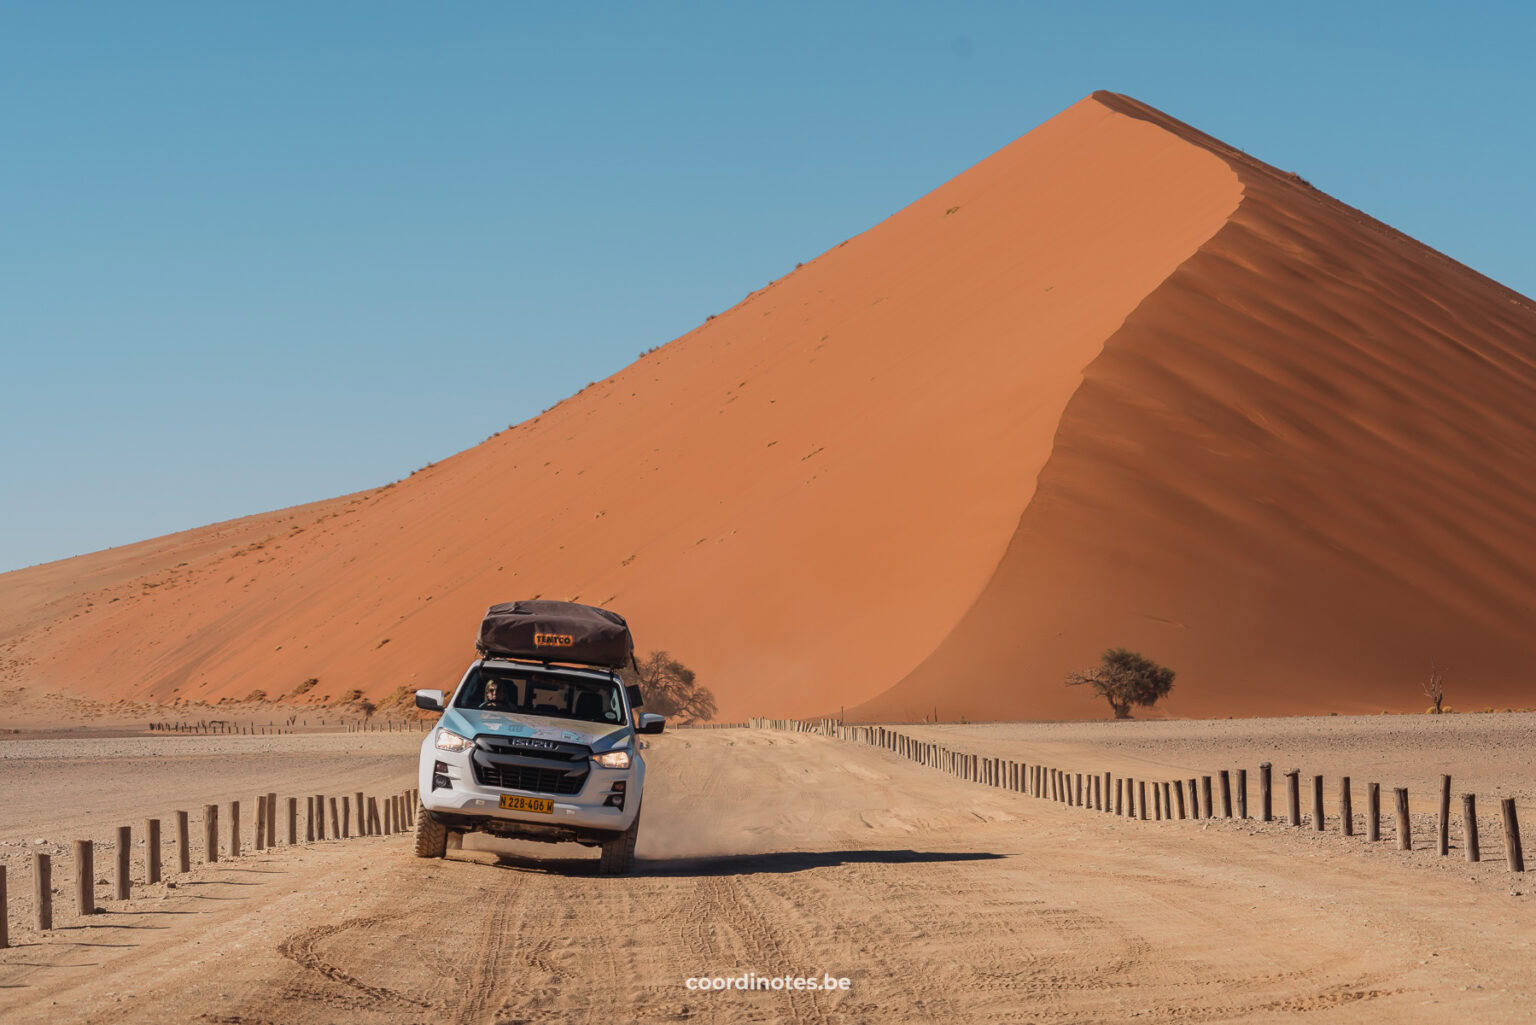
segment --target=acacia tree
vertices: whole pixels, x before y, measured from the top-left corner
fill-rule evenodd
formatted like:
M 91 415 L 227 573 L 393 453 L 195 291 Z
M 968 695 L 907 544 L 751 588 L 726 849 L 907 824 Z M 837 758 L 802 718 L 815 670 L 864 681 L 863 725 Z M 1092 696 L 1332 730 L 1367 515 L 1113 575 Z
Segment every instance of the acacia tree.
M 1176 673 L 1172 670 L 1125 648 L 1111 648 L 1102 653 L 1100 665 L 1086 670 L 1069 673 L 1065 682 L 1068 686 L 1088 685 L 1109 702 L 1116 719 L 1129 719 L 1132 705 L 1150 707 L 1170 692 Z
M 697 683 L 695 672 L 674 658 L 666 651 L 653 651 L 644 659 L 638 661 L 638 673 L 631 673 L 641 688 L 645 703 L 644 709 L 676 719 L 681 725 L 706 721 L 713 718 L 716 712 L 715 699 L 710 691 Z

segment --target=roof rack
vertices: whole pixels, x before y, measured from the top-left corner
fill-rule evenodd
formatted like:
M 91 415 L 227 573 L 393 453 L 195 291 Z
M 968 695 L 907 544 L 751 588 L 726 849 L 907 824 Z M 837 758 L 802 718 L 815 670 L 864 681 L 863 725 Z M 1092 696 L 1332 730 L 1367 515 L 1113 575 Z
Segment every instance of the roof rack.
M 597 672 L 617 672 L 613 667 L 587 663 L 567 662 L 533 659 L 508 655 L 501 655 L 488 653 L 480 649 L 480 661 L 493 661 L 551 669 L 569 668 Z

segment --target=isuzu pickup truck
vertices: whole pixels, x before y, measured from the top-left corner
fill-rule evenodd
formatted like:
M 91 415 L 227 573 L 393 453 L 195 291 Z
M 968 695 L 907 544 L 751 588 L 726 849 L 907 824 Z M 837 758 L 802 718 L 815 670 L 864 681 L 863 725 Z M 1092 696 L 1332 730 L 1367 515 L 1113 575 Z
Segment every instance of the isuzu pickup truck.
M 638 686 L 625 684 L 612 664 L 623 652 L 633 661 L 626 623 L 613 612 L 570 603 L 532 601 L 492 606 L 480 631 L 481 656 L 471 664 L 450 696 L 439 690 L 416 691 L 416 706 L 443 713 L 421 747 L 415 854 L 421 858 L 441 857 L 469 831 L 543 842 L 573 842 L 601 848 L 600 870 L 609 875 L 632 871 L 644 790 L 645 770 L 638 736 L 663 732 L 664 717 L 637 712 L 642 699 Z M 614 635 L 621 630 L 623 638 L 594 642 L 593 632 Z

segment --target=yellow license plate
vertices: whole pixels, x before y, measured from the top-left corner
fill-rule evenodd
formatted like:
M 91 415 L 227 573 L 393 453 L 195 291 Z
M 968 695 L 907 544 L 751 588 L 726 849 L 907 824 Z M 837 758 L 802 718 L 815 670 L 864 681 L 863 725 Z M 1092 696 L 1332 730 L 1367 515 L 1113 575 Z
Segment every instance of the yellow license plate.
M 507 810 L 552 814 L 554 804 L 553 800 L 531 798 L 515 795 L 502 795 L 500 799 L 500 808 Z

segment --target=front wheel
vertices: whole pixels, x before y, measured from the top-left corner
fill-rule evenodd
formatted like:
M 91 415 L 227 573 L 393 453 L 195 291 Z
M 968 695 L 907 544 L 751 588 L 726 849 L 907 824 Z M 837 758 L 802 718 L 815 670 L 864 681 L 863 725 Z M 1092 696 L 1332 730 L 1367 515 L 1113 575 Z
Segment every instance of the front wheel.
M 622 875 L 630 873 L 634 868 L 636 843 L 640 821 L 640 811 L 637 807 L 636 816 L 630 827 L 613 839 L 602 844 L 600 858 L 600 872 L 605 875 Z
M 426 809 L 420 808 L 416 817 L 416 828 L 414 854 L 420 858 L 442 858 L 446 855 L 448 830 L 444 825 L 436 821 Z

